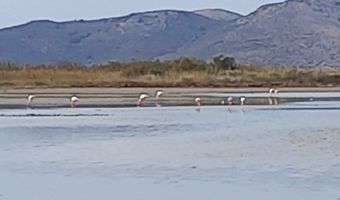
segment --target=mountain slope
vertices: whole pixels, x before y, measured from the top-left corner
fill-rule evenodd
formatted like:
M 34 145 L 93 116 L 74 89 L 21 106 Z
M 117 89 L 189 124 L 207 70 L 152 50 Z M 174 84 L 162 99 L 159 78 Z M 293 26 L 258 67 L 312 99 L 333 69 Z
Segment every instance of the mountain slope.
M 234 56 L 238 62 L 275 65 L 316 66 L 340 66 L 340 0 L 288 0 L 282 3 L 270 4 L 261 7 L 247 16 L 242 16 L 228 11 L 217 9 L 208 9 L 191 12 L 167 10 L 132 14 L 124 17 L 97 20 L 93 21 L 76 21 L 61 23 L 49 21 L 37 21 L 15 27 L 0 30 L 0 60 L 19 63 L 38 64 L 45 64 L 67 62 L 77 62 L 85 64 L 100 63 L 116 60 L 120 61 L 154 59 L 170 59 L 182 56 L 192 56 L 201 59 L 209 59 L 218 54 Z
M 187 43 L 193 42 L 203 35 L 221 25 L 222 22 L 190 12 L 166 10 L 162 11 L 149 12 L 133 14 L 125 17 L 99 20 L 93 21 L 77 21 L 62 23 L 58 23 L 50 21 L 36 21 L 24 25 L 6 29 L 0 31 L 0 60 L 5 61 L 34 64 L 47 63 L 73 62 L 88 63 L 99 63 L 114 60 L 151 59 L 158 56 L 175 51 L 180 47 Z
M 210 33 L 203 38 L 198 42 L 194 42 L 194 44 L 180 48 L 175 54 L 169 54 L 162 57 L 169 58 L 181 55 L 193 56 L 207 59 L 214 55 L 221 53 L 234 56 L 239 60 L 244 62 L 264 64 L 279 65 L 316 66 L 340 66 L 340 1 L 336 0 L 290 0 L 283 3 L 265 5 L 249 15 L 235 21 L 235 23 L 227 28 L 221 28 Z

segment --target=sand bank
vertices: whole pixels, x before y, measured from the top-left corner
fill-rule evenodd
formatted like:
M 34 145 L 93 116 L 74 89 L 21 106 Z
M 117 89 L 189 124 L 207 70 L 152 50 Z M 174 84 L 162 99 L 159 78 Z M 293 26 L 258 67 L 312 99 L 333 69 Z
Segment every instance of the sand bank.
M 260 93 L 263 98 L 255 98 L 251 99 L 246 103 L 251 104 L 268 104 L 267 95 L 268 88 L 52 88 L 47 88 L 45 89 L 14 89 L 0 90 L 0 108 L 22 108 L 26 107 L 26 99 L 28 94 L 32 94 L 36 96 L 33 103 L 33 107 L 68 107 L 70 104 L 69 99 L 71 95 L 75 94 L 80 98 L 79 107 L 114 107 L 135 106 L 140 93 L 148 93 L 151 97 L 145 101 L 145 106 L 155 106 L 154 93 L 158 90 L 164 90 L 164 95 L 159 102 L 160 104 L 165 106 L 184 105 L 194 105 L 193 99 L 197 96 L 202 96 L 204 101 L 203 104 L 208 105 L 220 105 L 224 95 L 236 95 L 235 104 L 238 104 L 237 95 Z M 280 93 L 295 92 L 299 93 L 308 92 L 340 92 L 340 88 L 280 88 Z M 211 94 L 224 94 L 221 96 L 208 95 Z

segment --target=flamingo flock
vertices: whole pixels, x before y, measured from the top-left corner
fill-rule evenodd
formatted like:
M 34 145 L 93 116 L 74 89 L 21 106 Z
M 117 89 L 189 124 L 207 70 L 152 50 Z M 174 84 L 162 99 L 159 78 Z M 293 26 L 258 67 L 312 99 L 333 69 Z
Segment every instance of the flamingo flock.
M 69 99 L 71 107 L 73 108 L 76 107 L 77 102 L 79 102 L 79 98 L 75 95 L 72 95 Z M 27 97 L 27 102 L 26 104 L 27 108 L 31 108 L 33 103 L 33 101 L 37 96 L 30 94 Z
M 269 88 L 268 93 L 269 95 L 268 100 L 270 105 L 274 104 L 278 104 L 278 89 L 276 88 Z M 144 105 L 144 101 L 147 99 L 153 97 L 147 93 L 140 93 L 138 97 L 137 103 L 137 107 L 141 107 Z M 154 94 L 154 100 L 156 107 L 160 106 L 160 100 L 162 96 L 163 98 L 164 92 L 161 90 L 157 90 Z M 71 108 L 75 108 L 79 102 L 80 100 L 74 93 L 72 96 L 68 98 L 70 103 Z M 234 97 L 230 96 L 226 98 L 226 101 L 222 100 L 221 103 L 223 105 L 229 105 L 228 109 L 230 112 L 230 106 L 234 105 L 235 103 Z M 196 106 L 198 111 L 199 111 L 202 105 L 202 99 L 200 96 L 196 96 L 193 100 L 194 105 Z M 27 108 L 31 108 L 33 103 L 33 100 L 38 97 L 37 96 L 32 94 L 28 94 L 27 99 Z M 246 98 L 245 96 L 241 96 L 240 98 L 239 96 L 239 105 L 244 106 L 246 103 Z

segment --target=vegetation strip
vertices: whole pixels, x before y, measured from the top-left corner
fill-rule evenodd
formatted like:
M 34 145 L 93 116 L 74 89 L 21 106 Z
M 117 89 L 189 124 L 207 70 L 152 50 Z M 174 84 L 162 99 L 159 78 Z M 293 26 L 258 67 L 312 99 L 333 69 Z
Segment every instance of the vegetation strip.
M 268 87 L 272 86 L 283 87 L 327 87 L 340 86 L 340 68 L 308 68 L 286 67 L 272 67 L 252 65 L 236 65 L 232 58 L 224 57 L 217 57 L 218 59 L 214 58 L 212 62 L 208 62 L 189 58 L 182 58 L 170 61 L 139 61 L 126 63 L 114 62 L 99 65 L 87 66 L 76 64 L 46 65 L 33 66 L 27 65 L 17 65 L 9 63 L 4 63 L 0 64 L 0 88 L 59 88 L 82 87 Z

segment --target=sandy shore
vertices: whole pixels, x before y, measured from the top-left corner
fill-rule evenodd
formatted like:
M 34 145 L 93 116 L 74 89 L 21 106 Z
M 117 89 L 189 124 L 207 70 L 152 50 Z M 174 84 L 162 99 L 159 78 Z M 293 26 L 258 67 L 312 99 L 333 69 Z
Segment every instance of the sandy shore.
M 7 94 L 38 93 L 55 94 L 70 93 L 93 94 L 114 94 L 112 93 L 124 94 L 146 92 L 152 92 L 158 90 L 162 90 L 167 91 L 170 93 L 184 93 L 207 92 L 207 91 L 214 92 L 266 92 L 269 88 L 136 88 L 133 87 L 129 88 L 55 88 L 33 89 L 0 89 L 0 94 Z M 291 88 L 279 88 L 280 91 L 285 92 L 303 91 L 310 92 L 329 92 L 340 91 L 340 87 L 293 87 Z
M 28 94 L 32 94 L 36 96 L 34 100 L 33 106 L 37 107 L 67 107 L 70 105 L 69 98 L 72 94 L 76 94 L 81 100 L 78 105 L 81 107 L 111 107 L 136 106 L 136 102 L 140 93 L 147 93 L 153 96 L 156 90 L 164 90 L 164 95 L 159 103 L 166 106 L 177 105 L 193 105 L 193 98 L 199 95 L 213 93 L 250 93 L 261 92 L 266 93 L 269 88 L 52 88 L 54 89 L 47 88 L 45 89 L 12 89 L 0 90 L 0 108 L 21 108 L 26 107 L 26 99 Z M 340 92 L 340 88 L 280 88 L 280 92 Z M 208 96 L 204 98 L 204 104 L 209 105 L 215 105 L 220 104 L 222 98 Z M 155 102 L 153 98 L 150 98 L 144 102 L 146 106 L 154 106 Z M 267 100 L 263 99 L 261 100 L 247 102 L 250 104 L 266 104 Z

